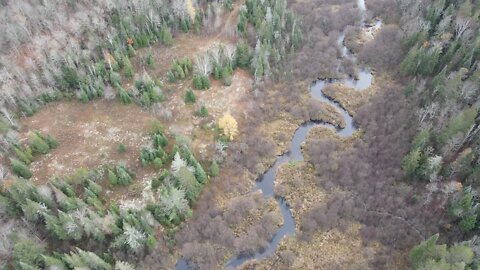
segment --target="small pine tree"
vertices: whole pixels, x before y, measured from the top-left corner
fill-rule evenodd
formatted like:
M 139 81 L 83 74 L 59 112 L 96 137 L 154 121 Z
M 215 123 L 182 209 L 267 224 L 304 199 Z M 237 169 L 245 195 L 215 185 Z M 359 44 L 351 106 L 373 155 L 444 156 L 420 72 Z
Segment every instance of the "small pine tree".
M 192 90 L 190 88 L 185 94 L 184 100 L 186 104 L 192 104 L 196 102 L 196 97 Z
M 118 178 L 116 174 L 111 170 L 108 170 L 108 177 L 110 185 L 114 186 L 118 185 Z
M 179 172 L 177 174 L 178 182 L 181 188 L 185 189 L 185 195 L 187 199 L 191 202 L 195 201 L 201 191 L 202 187 L 202 186 L 196 179 L 194 175 L 188 168 L 184 166 L 184 167 L 180 168 Z
M 160 39 L 163 44 L 168 46 L 173 44 L 173 38 L 169 28 L 165 24 L 162 28 L 160 34 Z
M 176 78 L 173 72 L 171 70 L 167 72 L 167 78 L 170 83 L 174 83 L 176 80 Z
M 30 149 L 30 153 L 28 153 L 29 147 L 28 148 L 24 148 L 23 150 L 17 147 L 15 147 L 15 153 L 18 158 L 23 162 L 28 165 L 33 161 L 33 156 L 31 155 L 31 151 Z
M 133 45 L 128 45 L 127 50 L 127 54 L 129 58 L 133 57 L 135 54 L 135 49 L 131 46 Z
M 184 31 L 184 33 L 188 32 L 189 28 L 188 20 L 186 19 L 180 19 L 180 27 L 183 33 Z
M 117 165 L 116 168 L 116 173 L 118 181 L 117 184 L 122 186 L 129 185 L 132 181 L 132 177 L 128 171 L 125 167 L 121 165 Z
M 79 100 L 83 103 L 88 103 L 89 99 L 89 97 L 87 93 L 84 91 L 82 89 L 78 95 L 78 100 Z
M 58 145 L 59 145 L 57 140 L 52 136 L 51 135 L 47 135 L 47 138 L 46 136 L 45 140 L 47 143 L 50 149 L 54 149 L 58 147 Z
M 28 179 L 32 177 L 32 173 L 26 164 L 20 161 L 13 159 L 11 160 L 12 168 L 13 172 L 17 175 L 26 179 Z
M 14 265 L 15 263 L 15 269 L 28 269 L 24 267 L 21 263 L 29 265 L 33 268 L 29 269 L 39 269 L 41 266 L 43 260 L 42 255 L 46 251 L 44 246 L 34 241 L 27 238 L 16 239 L 12 254 Z
M 146 64 L 147 62 L 148 67 L 153 68 L 155 64 L 154 59 L 152 54 L 149 54 L 146 59 Z
M 149 234 L 146 241 L 146 246 L 151 250 L 155 248 L 157 242 L 156 241 L 155 237 L 153 235 Z
M 153 166 L 154 164 L 155 168 L 159 169 L 163 166 L 163 162 L 161 158 L 157 157 L 153 160 Z
M 125 153 L 126 151 L 126 146 L 122 143 L 120 143 L 118 147 L 118 152 L 121 153 Z
M 201 76 L 197 75 L 196 74 L 193 78 L 193 84 L 194 88 L 199 90 L 203 89 L 203 85 Z
M 241 68 L 248 68 L 250 64 L 250 60 L 251 56 L 250 55 L 250 50 L 247 44 L 243 43 L 238 43 L 236 49 L 236 65 Z
M 219 167 L 216 161 L 214 161 L 216 160 L 212 161 L 212 163 L 210 167 L 210 174 L 213 178 L 214 177 L 219 175 Z
M 211 86 L 211 84 L 208 76 L 206 75 L 201 77 L 202 83 L 202 89 L 209 89 Z
M 123 62 L 124 72 L 125 76 L 129 79 L 132 79 L 134 76 L 134 72 L 133 67 L 128 57 L 124 56 L 123 58 Z
M 123 105 L 124 104 L 129 104 L 133 101 L 132 100 L 130 96 L 126 91 L 121 88 L 119 90 L 120 99 Z
M 33 132 L 29 134 L 29 143 L 33 151 L 40 154 L 47 154 L 50 150 L 50 148 L 47 142 L 45 142 L 44 138 L 37 132 Z
M 208 109 L 203 105 L 202 105 L 198 113 L 199 116 L 202 117 L 207 117 L 208 115 Z

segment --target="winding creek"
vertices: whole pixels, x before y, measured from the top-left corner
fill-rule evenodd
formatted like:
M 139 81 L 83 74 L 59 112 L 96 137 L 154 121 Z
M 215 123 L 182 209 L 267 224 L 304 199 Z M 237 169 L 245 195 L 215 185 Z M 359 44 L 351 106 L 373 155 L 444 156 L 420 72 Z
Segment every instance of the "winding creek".
M 276 231 L 273 237 L 265 248 L 252 255 L 239 254 L 228 261 L 225 266 L 226 269 L 235 269 L 245 263 L 253 260 L 258 261 L 266 258 L 274 254 L 280 241 L 286 236 L 294 235 L 296 226 L 290 208 L 285 199 L 275 194 L 274 189 L 274 184 L 278 169 L 282 165 L 289 162 L 302 161 L 304 160 L 301 147 L 305 141 L 310 130 L 315 127 L 323 127 L 335 129 L 338 135 L 342 137 L 349 137 L 356 131 L 356 127 L 352 117 L 347 111 L 336 102 L 324 95 L 323 90 L 327 85 L 334 83 L 339 83 L 359 91 L 366 89 L 372 84 L 373 79 L 373 75 L 368 68 L 361 68 L 356 78 L 350 77 L 340 80 L 318 80 L 312 83 L 310 90 L 312 98 L 329 104 L 335 107 L 340 113 L 346 124 L 343 129 L 328 123 L 313 121 L 304 122 L 295 132 L 288 151 L 282 155 L 278 156 L 274 164 L 262 175 L 257 180 L 255 191 L 260 190 L 265 198 L 269 198 L 274 197 L 280 207 L 284 222 L 282 226 Z M 358 0 L 358 7 L 362 14 L 362 26 L 368 35 L 372 35 L 372 32 L 381 27 L 381 21 L 377 20 L 374 25 L 369 25 L 365 23 L 365 0 Z M 348 57 L 354 61 L 356 61 L 355 57 L 344 44 L 345 35 L 342 31 L 338 41 L 340 48 L 342 57 Z M 177 270 L 189 270 L 187 262 L 183 259 L 179 259 L 175 268 Z

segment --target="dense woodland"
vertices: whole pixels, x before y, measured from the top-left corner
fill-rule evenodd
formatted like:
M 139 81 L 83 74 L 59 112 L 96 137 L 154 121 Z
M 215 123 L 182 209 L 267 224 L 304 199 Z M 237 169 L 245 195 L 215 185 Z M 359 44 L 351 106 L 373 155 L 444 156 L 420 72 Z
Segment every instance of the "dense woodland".
M 329 269 L 476 269 L 480 267 L 480 248 L 477 237 L 480 227 L 480 99 L 480 3 L 475 0 L 366 0 L 366 11 L 362 13 L 356 0 L 196 1 L 192 0 L 132 1 L 4 1 L 0 5 L 0 130 L 0 269 L 171 269 L 179 258 L 185 259 L 191 269 L 219 269 L 236 254 L 251 255 L 265 248 L 282 222 L 268 199 L 251 191 L 255 181 L 272 164 L 280 145 L 290 144 L 290 129 L 281 127 L 271 133 L 265 132 L 269 124 L 284 121 L 300 125 L 324 110 L 323 103 L 305 102 L 309 84 L 318 79 L 336 80 L 357 76 L 361 66 L 367 66 L 375 76 L 375 93 L 352 113 L 360 135 L 347 147 L 336 137 L 317 137 L 307 140 L 303 147 L 305 163 L 314 166 L 309 176 L 314 185 L 329 194 L 326 201 L 317 201 L 296 219 L 297 230 L 293 238 L 307 246 L 318 233 L 335 230 L 344 231 L 358 224 L 363 256 L 367 264 L 331 265 Z M 94 167 L 79 167 L 69 175 L 56 175 L 42 183 L 34 182 L 38 161 L 56 154 L 63 140 L 43 131 L 25 130 L 21 120 L 33 117 L 46 108 L 62 102 L 96 104 L 101 100 L 123 106 L 135 106 L 155 116 L 145 131 L 148 139 L 136 153 L 123 143 L 116 144 L 116 155 L 134 156 L 135 164 L 106 158 Z M 239 73 L 248 75 L 247 94 L 238 100 L 240 106 L 220 110 L 204 100 L 204 94 L 235 85 Z M 169 63 L 156 61 L 156 54 L 167 54 L 190 40 L 216 40 L 214 44 L 194 54 L 174 55 Z M 263 268 L 290 269 L 305 256 L 293 247 L 288 247 L 271 256 L 273 262 Z M 186 114 L 195 132 L 186 135 L 174 132 L 180 112 Z M 371 40 L 362 36 L 364 25 L 381 19 L 382 25 Z M 338 42 L 340 34 L 345 34 L 345 45 L 358 61 L 343 56 Z M 197 150 L 201 132 L 212 134 L 204 152 Z M 119 199 L 110 194 L 127 193 L 127 199 Z M 305 176 L 291 180 L 304 182 Z

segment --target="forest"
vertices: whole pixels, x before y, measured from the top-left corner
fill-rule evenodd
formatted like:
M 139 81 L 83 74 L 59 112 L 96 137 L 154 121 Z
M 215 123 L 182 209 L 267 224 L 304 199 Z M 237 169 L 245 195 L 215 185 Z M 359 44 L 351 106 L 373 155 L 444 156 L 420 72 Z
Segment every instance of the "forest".
M 0 0 L 0 234 L 0 270 L 63 269 L 122 270 L 145 269 L 447 269 L 480 269 L 480 2 L 475 0 L 137 0 L 24 1 Z

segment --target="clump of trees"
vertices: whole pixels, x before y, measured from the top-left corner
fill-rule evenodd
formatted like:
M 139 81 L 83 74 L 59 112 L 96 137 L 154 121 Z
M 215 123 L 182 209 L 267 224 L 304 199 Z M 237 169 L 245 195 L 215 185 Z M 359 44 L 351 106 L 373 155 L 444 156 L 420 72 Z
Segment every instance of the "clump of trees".
M 451 217 L 457 222 L 459 227 L 462 231 L 467 232 L 471 231 L 477 228 L 477 222 L 478 218 L 479 210 L 478 198 L 476 196 L 476 192 L 469 186 L 464 188 L 463 192 L 459 192 L 452 195 L 449 200 L 448 211 Z
M 152 133 L 153 147 L 143 147 L 140 153 L 140 160 L 143 166 L 154 163 L 158 167 L 164 164 L 168 161 L 169 157 L 164 148 L 168 145 L 168 141 L 163 132 L 163 129 L 159 129 L 155 129 Z
M 168 81 L 173 83 L 174 82 L 178 80 L 183 80 L 187 78 L 192 71 L 193 66 L 191 60 L 187 57 L 184 58 L 184 59 L 180 61 L 176 59 L 173 61 L 172 66 L 170 70 L 167 74 Z
M 11 187 L 1 193 L 2 204 L 12 215 L 23 216 L 34 226 L 44 227 L 52 242 L 63 243 L 68 243 L 79 247 L 75 253 L 63 254 L 60 250 L 52 254 L 37 244 L 30 241 L 18 241 L 14 248 L 18 255 L 13 256 L 15 263 L 35 268 L 60 267 L 68 268 L 81 267 L 97 267 L 103 265 L 102 269 L 113 269 L 112 265 L 123 252 L 131 252 L 138 255 L 143 254 L 155 246 L 155 239 L 152 226 L 148 219 L 149 212 L 144 210 L 130 211 L 124 211 L 113 205 L 107 206 L 102 198 L 102 188 L 97 182 L 103 177 L 99 171 L 92 171 L 83 176 L 83 180 L 75 184 L 70 184 L 63 180 L 55 180 L 40 189 L 28 181 L 21 179 L 16 179 Z M 93 252 L 83 250 L 88 242 L 94 240 L 99 249 Z M 116 255 L 117 259 L 97 255 L 108 249 Z M 83 187 L 83 192 L 79 192 L 81 187 Z
M 135 176 L 134 172 L 130 170 L 123 165 L 119 164 L 117 165 L 116 165 L 114 169 L 108 169 L 108 176 L 109 182 L 111 186 L 118 186 L 116 185 L 125 186 L 131 184 Z
M 195 88 L 200 90 L 209 89 L 211 84 L 209 79 L 211 75 L 217 80 L 221 80 L 224 85 L 227 86 L 231 85 L 233 71 L 236 67 L 235 62 L 235 50 L 231 45 L 218 44 L 210 48 L 203 54 L 196 57 L 195 62 L 195 74 L 193 80 L 193 85 Z
M 150 107 L 153 103 L 160 102 L 165 100 L 165 96 L 162 89 L 163 85 L 158 81 L 153 81 L 150 76 L 146 73 L 144 73 L 143 76 L 135 81 L 135 88 L 129 91 L 134 99 L 142 106 L 146 107 Z M 125 103 L 129 103 L 129 99 L 126 97 Z M 123 102 L 122 94 L 120 94 L 122 99 Z
M 410 261 L 414 269 L 472 269 L 476 267 L 478 262 L 474 262 L 475 254 L 469 242 L 457 244 L 452 246 L 448 246 L 445 244 L 442 245 L 436 244 L 440 235 L 436 234 L 413 248 L 410 253 Z
M 287 8 L 286 1 L 266 1 L 262 2 L 254 1 L 246 1 L 244 6 L 240 10 L 240 18 L 237 27 L 238 32 L 246 37 L 247 33 L 248 24 L 251 24 L 255 30 L 255 45 L 252 57 L 248 64 L 257 81 L 265 79 L 272 74 L 272 66 L 280 70 L 279 64 L 283 61 L 290 52 L 294 52 L 300 48 L 303 38 L 300 22 L 292 11 Z M 245 50 L 241 48 L 242 50 L 240 67 L 247 65 Z
M 56 139 L 50 135 L 43 135 L 37 131 L 33 131 L 28 134 L 28 143 L 26 144 L 15 143 L 13 148 L 17 159 L 11 159 L 12 171 L 17 175 L 24 178 L 28 179 L 32 177 L 32 173 L 27 166 L 33 162 L 36 155 L 45 154 L 58 147 L 58 143 Z

